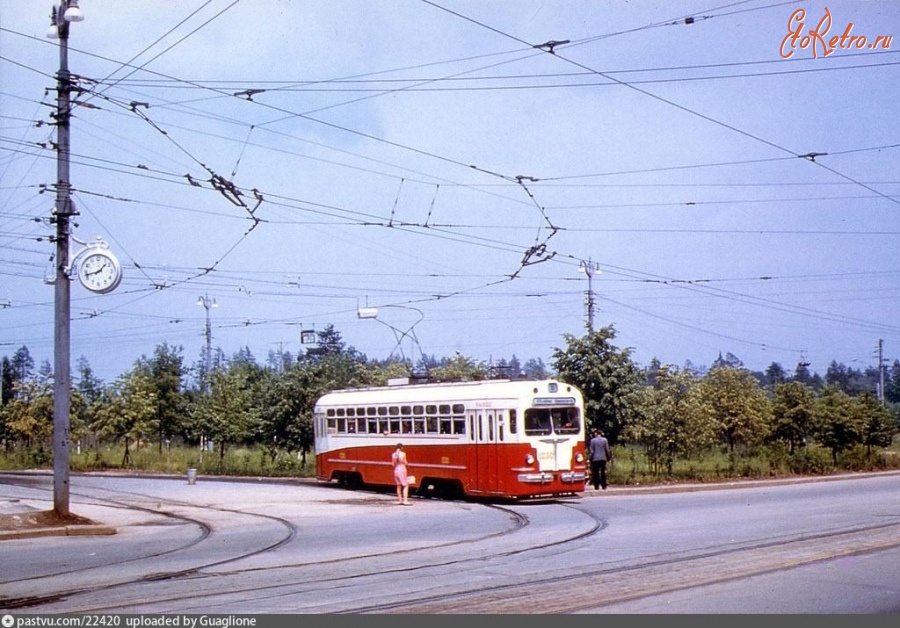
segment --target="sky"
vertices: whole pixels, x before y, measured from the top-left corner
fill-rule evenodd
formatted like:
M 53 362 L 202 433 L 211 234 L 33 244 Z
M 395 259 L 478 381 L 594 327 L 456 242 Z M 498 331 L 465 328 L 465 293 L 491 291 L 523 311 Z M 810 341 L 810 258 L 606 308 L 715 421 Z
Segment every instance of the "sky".
M 187 366 L 200 361 L 209 323 L 212 348 L 230 356 L 246 348 L 262 363 L 272 351 L 302 352 L 301 332 L 335 327 L 346 343 L 373 358 L 463 355 L 479 361 L 550 359 L 568 333 L 581 338 L 589 324 L 588 291 L 593 295 L 593 328 L 613 326 L 616 345 L 639 363 L 705 366 L 729 352 L 755 371 L 776 362 L 791 373 L 800 361 L 822 376 L 833 361 L 861 370 L 900 358 L 900 125 L 897 121 L 900 8 L 895 1 L 746 1 L 318 0 L 80 0 L 85 20 L 70 25 L 68 65 L 79 81 L 71 125 L 70 178 L 76 210 L 69 253 L 76 262 L 88 243 L 105 242 L 123 265 L 123 282 L 109 294 L 90 293 L 71 272 L 71 365 L 85 357 L 96 375 L 110 382 L 164 343 L 181 349 Z M 0 4 L 0 357 L 26 345 L 37 365 L 54 360 L 53 213 L 57 160 L 54 121 L 59 41 L 46 38 L 52 3 L 27 0 Z

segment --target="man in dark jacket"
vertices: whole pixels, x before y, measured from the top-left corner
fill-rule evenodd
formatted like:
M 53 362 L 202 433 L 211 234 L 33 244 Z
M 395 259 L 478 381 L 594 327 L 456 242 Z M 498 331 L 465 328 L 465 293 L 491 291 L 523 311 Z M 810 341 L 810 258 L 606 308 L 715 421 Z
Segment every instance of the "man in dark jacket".
M 606 491 L 607 485 L 607 475 L 606 470 L 608 461 L 611 461 L 612 457 L 610 447 L 608 441 L 603 435 L 601 429 L 595 429 L 593 438 L 589 441 L 588 451 L 590 459 L 591 469 L 591 481 L 595 490 L 601 488 Z

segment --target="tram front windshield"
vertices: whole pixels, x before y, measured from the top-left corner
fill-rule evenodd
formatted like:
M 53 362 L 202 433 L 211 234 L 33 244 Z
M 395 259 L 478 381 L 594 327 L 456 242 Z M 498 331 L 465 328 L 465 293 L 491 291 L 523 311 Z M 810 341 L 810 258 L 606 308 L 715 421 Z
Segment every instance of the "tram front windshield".
M 577 408 L 531 408 L 525 411 L 525 434 L 531 436 L 548 435 L 552 433 L 571 435 L 580 433 L 581 429 L 579 412 Z

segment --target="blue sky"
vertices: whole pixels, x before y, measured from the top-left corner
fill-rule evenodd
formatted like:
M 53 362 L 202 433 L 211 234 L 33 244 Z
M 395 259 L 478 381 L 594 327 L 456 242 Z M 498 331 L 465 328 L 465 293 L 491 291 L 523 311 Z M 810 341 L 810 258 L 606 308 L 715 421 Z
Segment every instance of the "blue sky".
M 631 347 L 636 362 L 707 365 L 720 353 L 732 353 L 754 370 L 776 361 L 790 371 L 802 360 L 823 375 L 832 359 L 858 369 L 876 365 L 879 339 L 889 362 L 900 356 L 900 327 L 898 73 L 900 42 L 875 39 L 900 34 L 900 11 L 893 1 L 782 2 L 570 2 L 199 0 L 136 2 L 81 0 L 86 19 L 71 26 L 69 66 L 81 79 L 70 143 L 78 241 L 106 240 L 124 266 L 124 282 L 110 295 L 91 294 L 75 281 L 72 288 L 72 365 L 84 355 L 98 375 L 109 381 L 163 342 L 183 348 L 187 364 L 197 361 L 205 341 L 205 309 L 196 303 L 201 295 L 217 301 L 210 314 L 213 345 L 229 355 L 246 346 L 262 362 L 270 351 L 300 352 L 299 331 L 334 325 L 347 343 L 373 357 L 462 354 L 482 360 L 549 358 L 566 333 L 582 335 L 586 324 L 584 261 L 593 264 L 594 326 L 614 325 L 619 347 Z M 51 145 L 58 48 L 46 35 L 51 2 L 3 3 L 0 19 L 0 355 L 26 344 L 37 362 L 54 359 L 51 224 L 56 157 Z M 789 44 L 803 12 L 801 34 L 866 36 L 866 47 Z M 379 308 L 377 320 L 357 318 L 359 307 Z

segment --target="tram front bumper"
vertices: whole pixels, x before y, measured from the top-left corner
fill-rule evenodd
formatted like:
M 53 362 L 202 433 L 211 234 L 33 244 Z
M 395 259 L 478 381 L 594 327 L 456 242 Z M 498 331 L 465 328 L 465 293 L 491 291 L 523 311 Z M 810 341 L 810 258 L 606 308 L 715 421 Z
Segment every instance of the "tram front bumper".
M 535 473 L 523 473 L 516 476 L 519 482 L 527 484 L 548 484 L 553 482 L 556 474 L 548 472 L 537 472 Z M 574 484 L 586 482 L 586 473 L 577 471 L 565 471 L 559 473 L 559 480 L 565 484 Z
M 519 482 L 530 484 L 547 484 L 552 482 L 554 478 L 553 474 L 542 472 L 536 473 L 527 473 L 519 474 L 517 478 Z

